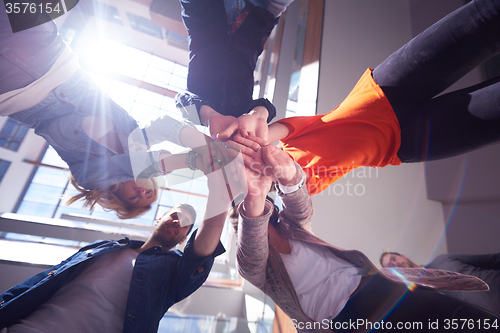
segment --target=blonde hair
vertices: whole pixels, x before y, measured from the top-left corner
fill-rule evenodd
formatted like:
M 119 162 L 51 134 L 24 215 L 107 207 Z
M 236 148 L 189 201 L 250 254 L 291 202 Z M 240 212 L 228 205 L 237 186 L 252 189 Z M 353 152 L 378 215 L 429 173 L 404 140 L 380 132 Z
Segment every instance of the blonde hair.
M 95 189 L 87 189 L 76 182 L 72 175 L 70 175 L 70 180 L 72 184 L 80 193 L 70 197 L 67 202 L 67 206 L 81 199 L 83 200 L 83 207 L 92 211 L 97 203 L 106 211 L 114 211 L 120 219 L 130 219 L 135 218 L 145 213 L 151 209 L 151 205 L 144 207 L 135 207 L 128 205 L 119 198 L 117 192 L 121 185 L 121 183 L 111 185 L 106 187 Z M 154 201 L 156 201 L 158 194 L 158 186 L 156 181 L 152 179 L 154 186 Z

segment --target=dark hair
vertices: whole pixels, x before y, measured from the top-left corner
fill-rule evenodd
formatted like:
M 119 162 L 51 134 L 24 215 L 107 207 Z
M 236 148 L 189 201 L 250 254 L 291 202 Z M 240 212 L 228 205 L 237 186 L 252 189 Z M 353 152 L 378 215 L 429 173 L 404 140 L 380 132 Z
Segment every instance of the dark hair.
M 379 259 L 381 266 L 384 267 L 383 264 L 383 258 L 384 256 L 389 254 L 392 255 L 396 255 L 401 256 L 401 254 L 396 252 L 391 252 L 387 251 L 382 253 Z

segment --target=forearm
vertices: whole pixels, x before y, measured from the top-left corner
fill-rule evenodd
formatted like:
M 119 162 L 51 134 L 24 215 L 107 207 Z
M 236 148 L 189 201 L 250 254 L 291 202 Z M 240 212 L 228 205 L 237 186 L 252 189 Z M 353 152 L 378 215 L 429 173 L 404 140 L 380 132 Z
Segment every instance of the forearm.
M 196 129 L 190 126 L 185 126 L 180 130 L 179 135 L 179 139 L 181 144 L 185 147 L 191 148 L 195 148 L 207 145 L 210 138 Z
M 202 256 L 211 255 L 217 246 L 223 229 L 225 224 L 226 218 L 231 202 L 231 198 L 225 185 L 223 178 L 221 177 L 222 169 L 220 169 L 208 175 L 209 179 L 209 193 L 203 220 L 199 228 L 193 245 L 193 249 L 196 254 Z
M 260 216 L 264 215 L 265 205 L 266 201 L 266 197 L 261 195 L 251 195 L 249 192 L 243 202 L 242 206 L 242 210 L 245 215 L 246 216 L 250 218 L 260 217 Z
M 186 164 L 186 158 L 188 154 L 179 154 L 161 153 L 159 156 L 159 160 L 160 166 L 163 170 L 166 173 L 179 169 L 185 168 L 189 167 Z
M 188 124 L 177 120 L 166 115 L 153 121 L 142 130 L 138 129 L 133 132 L 129 137 L 129 144 L 133 146 L 130 141 L 138 141 L 138 143 L 146 143 L 150 146 L 166 141 L 176 144 L 181 144 L 180 139 L 180 134 L 183 129 L 192 127 Z M 145 138 L 147 142 L 143 142 Z M 143 137 L 144 134 L 146 138 Z
M 297 224 L 307 230 L 311 231 L 311 227 L 310 225 L 314 212 L 312 201 L 307 191 L 307 187 L 304 181 L 300 187 L 291 193 L 287 193 L 279 192 L 283 205 L 282 217 L 292 224 Z M 303 178 L 303 172 L 296 163 L 296 173 L 294 177 L 287 182 L 283 181 L 285 185 L 279 180 L 279 184 L 290 186 L 300 184 Z
M 240 207 L 240 214 L 238 230 L 238 248 L 237 252 L 238 268 L 241 275 L 246 279 L 257 287 L 261 288 L 265 282 L 265 270 L 269 253 L 268 234 L 268 224 L 272 211 L 272 204 L 267 201 L 262 215 L 255 217 L 251 217 L 246 214 L 242 207 Z
M 285 125 L 281 123 L 276 122 L 270 125 L 269 124 L 268 137 L 268 142 L 273 143 L 284 139 L 288 136 L 290 132 L 289 128 Z
M 266 120 L 268 119 L 269 113 L 266 107 L 262 106 L 256 106 L 247 114 L 254 115 L 259 118 Z
M 222 114 L 221 114 L 216 111 L 211 107 L 207 105 L 202 105 L 200 109 L 200 120 L 201 124 L 205 126 L 209 126 L 209 119 L 214 116 L 222 116 Z
M 215 250 L 219 242 L 220 237 L 225 224 L 226 219 L 227 211 L 226 212 L 219 214 L 215 216 L 211 217 L 205 213 L 204 219 L 199 228 L 193 243 L 193 249 L 194 253 L 200 256 L 204 257 L 212 254 Z

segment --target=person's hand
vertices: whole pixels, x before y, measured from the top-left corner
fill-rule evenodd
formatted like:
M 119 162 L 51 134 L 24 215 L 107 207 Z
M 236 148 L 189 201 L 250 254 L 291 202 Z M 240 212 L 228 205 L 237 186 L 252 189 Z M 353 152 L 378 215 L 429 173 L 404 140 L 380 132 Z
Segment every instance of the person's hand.
M 245 137 L 249 135 L 255 136 L 267 141 L 268 136 L 268 132 L 267 117 L 268 112 L 266 108 L 262 107 L 257 107 L 248 114 L 243 114 L 234 121 L 232 123 L 228 124 L 226 128 L 217 134 L 217 138 L 221 140 L 226 140 L 230 138 L 238 131 L 241 135 Z
M 238 143 L 242 146 L 242 152 L 244 156 L 245 165 L 255 172 L 260 173 L 266 176 L 270 177 L 284 185 L 285 185 L 292 181 L 296 175 L 296 165 L 287 153 L 277 147 L 255 136 L 251 135 L 244 137 L 238 134 L 234 137 L 234 141 Z
M 261 166 L 264 166 L 265 164 L 262 158 L 261 150 L 256 147 L 254 149 L 250 148 L 252 144 L 259 145 L 252 141 L 245 142 L 240 134 L 235 135 L 236 140 L 240 141 L 239 145 L 244 164 L 245 164 L 246 180 L 248 191 L 243 204 L 243 210 L 248 217 L 254 217 L 261 216 L 264 212 L 266 197 L 272 184 L 272 177 L 265 175 L 262 171 Z
M 204 171 L 208 179 L 209 197 L 212 204 L 210 208 L 211 215 L 214 216 L 228 210 L 231 203 L 239 194 L 247 195 L 247 183 L 244 163 L 242 155 L 239 151 L 239 147 L 235 144 L 231 142 L 232 148 L 227 147 L 230 144 L 220 143 L 224 148 L 227 151 L 231 150 L 236 156 L 225 159 L 222 161 L 215 160 L 208 170 Z
M 231 116 L 226 116 L 218 114 L 219 115 L 214 115 L 207 119 L 207 125 L 209 129 L 210 134 L 213 138 L 217 138 L 219 133 L 224 132 L 229 128 L 237 130 L 238 126 L 238 118 Z

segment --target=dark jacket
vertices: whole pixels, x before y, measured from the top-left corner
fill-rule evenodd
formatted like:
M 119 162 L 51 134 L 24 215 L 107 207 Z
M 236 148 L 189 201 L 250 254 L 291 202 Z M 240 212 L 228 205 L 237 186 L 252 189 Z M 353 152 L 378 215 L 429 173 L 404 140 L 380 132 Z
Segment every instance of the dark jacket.
M 131 280 L 126 308 L 123 332 L 157 332 L 159 322 L 169 307 L 190 295 L 202 285 L 208 276 L 213 264 L 214 258 L 225 251 L 221 242 L 212 255 L 205 257 L 199 257 L 193 251 L 192 242 L 196 233 L 194 231 L 183 253 L 177 250 L 165 251 L 158 247 L 153 247 L 140 253 L 137 257 Z M 95 260 L 105 253 L 127 248 L 135 249 L 141 246 L 143 242 L 126 239 L 116 241 L 99 241 L 82 248 L 76 253 L 64 261 L 28 279 L 0 295 L 0 328 L 8 327 L 29 315 L 49 299 L 71 279 L 78 268 L 91 260 Z
M 276 115 L 275 107 L 266 99 L 253 100 L 254 72 L 258 57 L 262 53 L 264 45 L 271 32 L 278 21 L 270 12 L 251 3 L 247 3 L 240 16 L 243 20 L 242 24 L 236 28 L 227 25 L 227 21 L 224 1 L 182 0 L 181 4 L 183 8 L 182 17 L 189 34 L 189 49 L 190 53 L 187 86 L 189 93 L 180 93 L 176 98 L 176 103 L 181 107 L 196 103 L 198 114 L 200 105 L 207 105 L 223 115 L 231 115 L 237 117 L 252 110 L 255 106 L 265 106 L 269 112 L 268 122 Z

